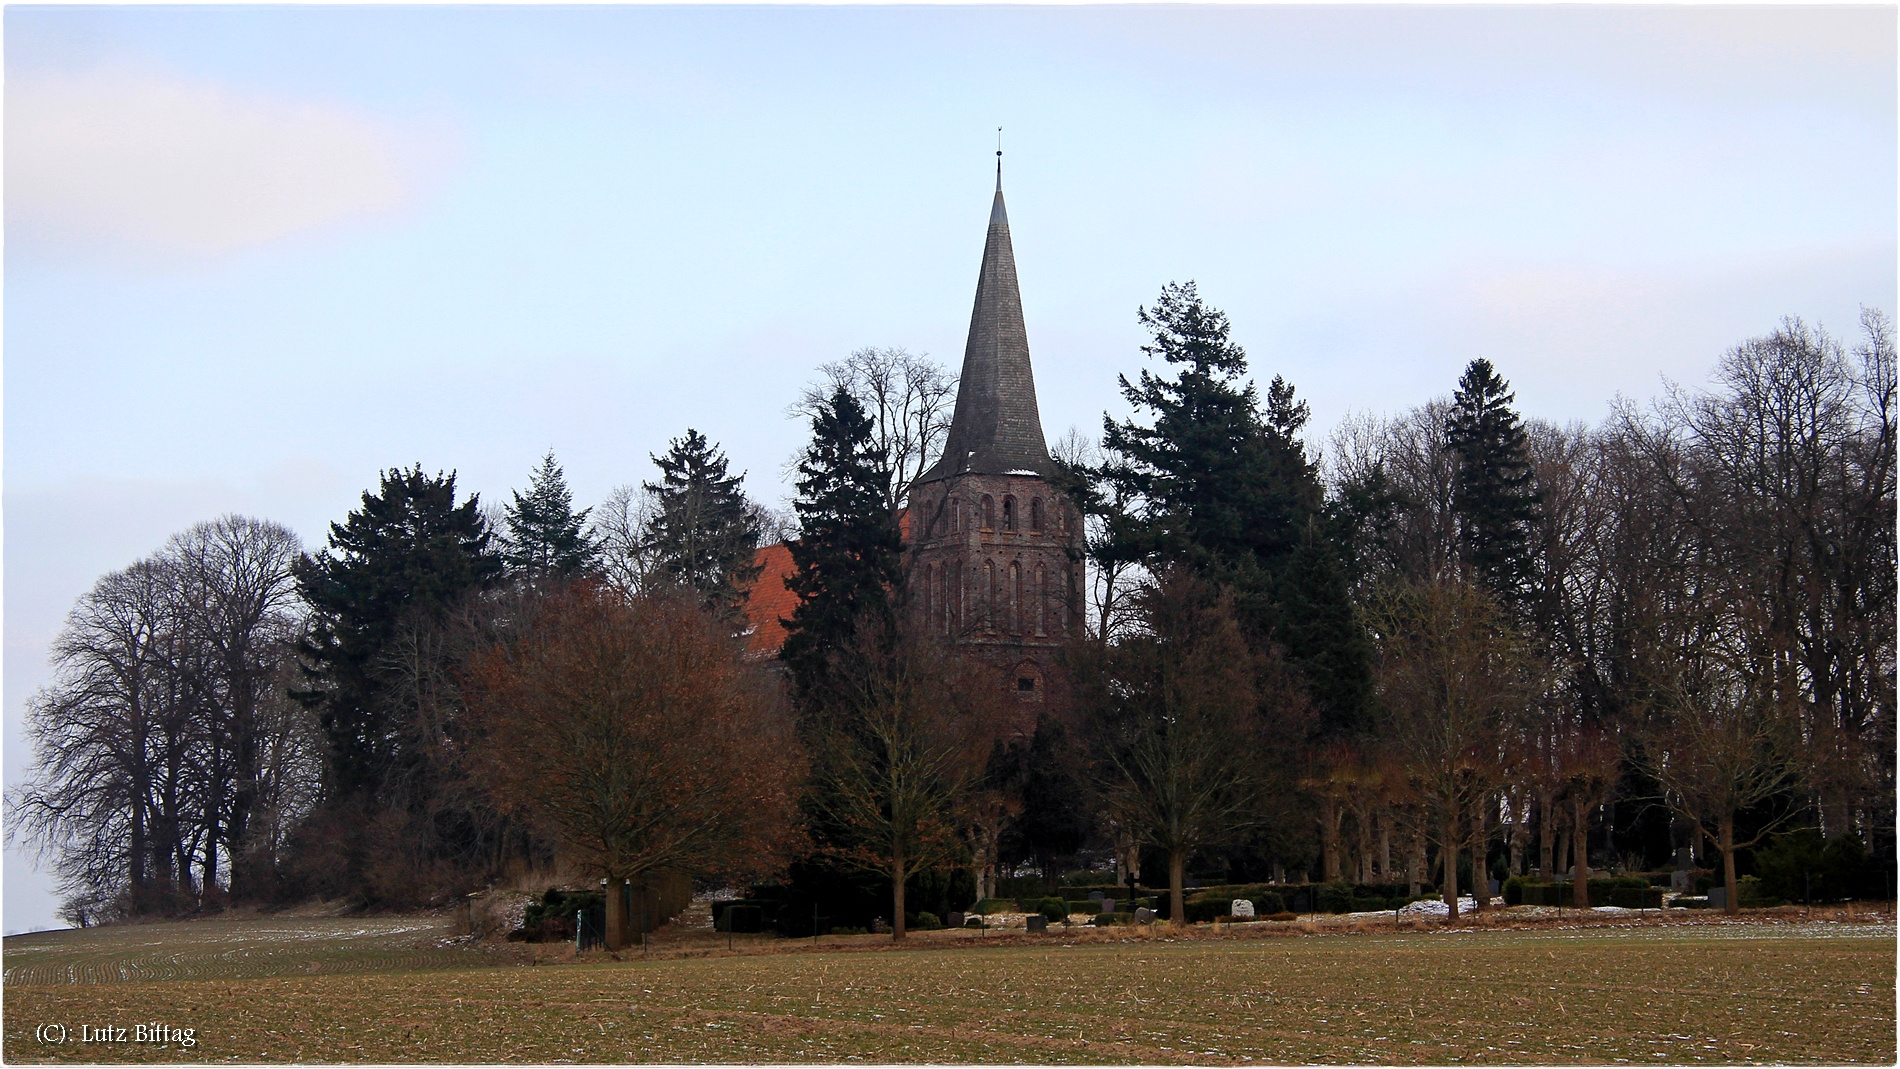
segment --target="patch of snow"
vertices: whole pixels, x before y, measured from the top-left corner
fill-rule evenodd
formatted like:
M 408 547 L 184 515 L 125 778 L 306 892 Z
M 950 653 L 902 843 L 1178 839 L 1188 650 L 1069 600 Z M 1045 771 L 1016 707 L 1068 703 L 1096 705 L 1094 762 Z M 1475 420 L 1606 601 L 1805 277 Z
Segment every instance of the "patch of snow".
M 1398 911 L 1401 915 L 1420 916 L 1449 916 L 1449 906 L 1441 899 L 1429 899 L 1411 903 L 1403 907 Z M 1460 896 L 1458 904 L 1461 915 L 1476 911 L 1476 900 L 1470 896 Z
M 1031 469 L 1013 469 L 1005 472 L 1006 475 L 1023 476 L 1036 476 L 1040 473 Z

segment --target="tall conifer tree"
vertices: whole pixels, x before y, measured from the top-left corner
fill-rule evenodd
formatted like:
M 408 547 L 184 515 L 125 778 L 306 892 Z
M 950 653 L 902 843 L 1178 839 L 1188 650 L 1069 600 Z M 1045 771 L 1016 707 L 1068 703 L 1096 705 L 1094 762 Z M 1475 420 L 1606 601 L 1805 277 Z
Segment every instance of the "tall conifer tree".
M 813 438 L 798 466 L 797 496 L 794 505 L 800 524 L 800 538 L 790 546 L 795 571 L 786 584 L 800 599 L 791 619 L 785 622 L 789 632 L 780 655 L 790 669 L 800 704 L 808 711 L 827 700 L 832 656 L 850 645 L 865 626 L 890 631 L 896 622 L 890 594 L 900 580 L 901 538 L 884 500 L 889 475 L 874 442 L 872 422 L 850 393 L 839 387 L 813 414 Z
M 1365 638 L 1352 612 L 1346 581 L 1329 525 L 1320 525 L 1325 496 L 1316 465 L 1307 459 L 1301 435 L 1310 413 L 1281 376 L 1271 380 L 1264 408 L 1250 380 L 1244 350 L 1230 340 L 1226 314 L 1204 305 L 1192 282 L 1166 286 L 1154 306 L 1139 313 L 1154 340 L 1142 350 L 1179 370 L 1170 379 L 1144 369 L 1137 384 L 1119 379 L 1124 395 L 1137 412 L 1152 413 L 1151 425 L 1105 420 L 1104 444 L 1111 458 L 1096 474 L 1121 498 L 1134 503 L 1134 522 L 1122 526 L 1120 552 L 1161 563 L 1182 564 L 1234 592 L 1236 615 L 1251 634 L 1280 642 L 1302 673 L 1329 726 L 1344 729 L 1359 722 L 1369 688 Z
M 699 432 L 690 428 L 684 436 L 672 440 L 667 455 L 652 458 L 663 474 L 660 483 L 645 483 L 645 489 L 656 495 L 658 508 L 646 531 L 659 577 L 694 589 L 711 610 L 731 618 L 760 569 L 753 561 L 763 529 L 758 515 L 749 505 L 740 487 L 744 475 L 728 475 L 728 459 Z
M 311 609 L 309 637 L 300 646 L 310 687 L 294 695 L 317 712 L 330 746 L 332 791 L 342 795 L 372 790 L 407 756 L 402 750 L 405 734 L 386 695 L 388 685 L 381 662 L 387 646 L 402 625 L 438 620 L 463 597 L 492 584 L 504 568 L 474 495 L 456 505 L 454 474 L 429 477 L 419 466 L 383 472 L 379 494 L 363 493 L 361 508 L 331 527 L 328 549 L 301 560 L 294 570 L 300 594 Z
M 1474 359 L 1462 375 L 1447 422 L 1448 447 L 1459 461 L 1452 505 L 1458 517 L 1461 555 L 1466 565 L 1507 605 L 1522 607 L 1533 581 L 1531 537 L 1540 502 L 1529 457 L 1528 435 L 1519 416 L 1511 407 L 1515 396 L 1487 359 Z
M 589 510 L 573 511 L 572 498 L 562 471 L 551 450 L 532 474 L 528 494 L 514 492 L 512 504 L 503 507 L 509 535 L 503 553 L 509 565 L 518 575 L 570 577 L 593 571 L 599 549 L 584 527 Z

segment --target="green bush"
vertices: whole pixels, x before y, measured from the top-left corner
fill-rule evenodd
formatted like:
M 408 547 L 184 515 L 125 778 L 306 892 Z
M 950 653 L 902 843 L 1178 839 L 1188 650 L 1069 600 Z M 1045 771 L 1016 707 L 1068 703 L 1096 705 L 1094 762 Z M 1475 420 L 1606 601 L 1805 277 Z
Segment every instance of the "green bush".
M 1277 892 L 1271 891 L 1262 891 L 1254 895 L 1251 899 L 1255 907 L 1256 915 L 1262 916 L 1284 912 L 1286 908 L 1283 896 Z
M 1648 909 L 1661 908 L 1665 890 L 1657 887 L 1644 886 L 1642 887 L 1617 887 L 1610 890 L 1606 904 L 1634 909 Z
M 1231 900 L 1203 899 L 1184 904 L 1186 916 L 1189 923 L 1206 923 L 1230 916 Z
M 1098 926 L 1127 925 L 1133 922 L 1133 912 L 1118 912 L 1111 913 L 1101 913 L 1092 918 L 1089 923 Z
M 1101 911 L 1101 903 L 1093 900 L 1068 900 L 1066 904 L 1069 914 L 1080 914 L 1095 915 Z
M 985 915 L 1003 912 L 1018 912 L 1018 904 L 1014 900 L 998 898 L 987 898 L 979 901 L 972 907 L 970 912 Z
M 1352 885 L 1344 882 L 1328 883 L 1319 888 L 1317 905 L 1320 912 L 1335 913 L 1346 913 L 1352 911 L 1354 897 Z
M 1393 899 L 1382 897 L 1354 897 L 1352 912 L 1388 911 L 1394 908 Z
M 924 911 L 916 914 L 914 927 L 919 930 L 937 930 L 943 927 L 941 920 L 933 913 Z
M 1068 913 L 1068 904 L 1064 899 L 1052 896 L 1041 899 L 1037 906 L 1035 911 L 1041 914 L 1053 923 L 1066 920 Z
M 1507 906 L 1524 905 L 1523 889 L 1527 881 L 1526 877 L 1514 876 L 1506 879 L 1503 883 L 1501 889 L 1502 896 Z

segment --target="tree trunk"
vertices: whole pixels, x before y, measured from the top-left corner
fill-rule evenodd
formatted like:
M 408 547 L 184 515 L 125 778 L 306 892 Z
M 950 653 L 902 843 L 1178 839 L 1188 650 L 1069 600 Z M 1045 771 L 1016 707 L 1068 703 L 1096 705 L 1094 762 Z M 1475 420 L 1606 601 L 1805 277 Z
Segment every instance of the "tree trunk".
M 1482 912 L 1490 908 L 1488 864 L 1490 800 L 1486 799 L 1473 814 L 1474 837 L 1472 854 L 1473 872 L 1472 889 L 1476 911 Z
M 1573 880 L 1573 904 L 1580 910 L 1590 908 L 1588 885 L 1589 876 L 1587 806 L 1583 799 L 1578 798 L 1573 801 L 1573 819 L 1574 831 L 1572 842 L 1575 873 Z
M 1426 837 L 1422 825 L 1414 827 L 1410 854 L 1407 867 L 1409 886 L 1408 893 L 1414 897 L 1420 894 L 1421 884 L 1427 871 L 1426 852 Z
M 1724 816 L 1720 825 L 1720 841 L 1718 845 L 1723 857 L 1725 895 L 1726 899 L 1724 909 L 1726 915 L 1733 916 L 1739 913 L 1738 890 L 1735 862 L 1734 829 L 1734 817 L 1731 813 Z
M 1441 852 L 1443 872 L 1442 895 L 1447 904 L 1449 919 L 1456 920 L 1459 915 L 1457 869 L 1458 855 L 1458 820 L 1455 811 L 1444 819 Z
M 610 876 L 605 885 L 605 931 L 603 935 L 607 949 L 618 952 L 629 944 L 627 896 L 623 888 L 626 881 L 622 878 Z
M 1515 819 L 1512 825 L 1509 874 L 1514 877 L 1523 877 L 1524 863 L 1528 833 L 1528 808 L 1522 795 L 1513 798 L 1513 815 Z
M 1545 879 L 1553 879 L 1555 874 L 1553 868 L 1554 861 L 1553 848 L 1557 827 L 1550 792 L 1542 791 L 1539 797 L 1539 835 L 1540 839 L 1539 870 Z
M 1176 929 L 1186 925 L 1184 898 L 1184 874 L 1187 851 L 1183 849 L 1171 849 L 1169 855 L 1169 869 L 1171 920 Z
M 1329 794 L 1322 794 L 1320 809 L 1323 882 L 1338 882 L 1341 878 L 1342 872 L 1339 836 L 1340 810 L 1336 800 Z
M 1389 811 L 1381 809 L 1378 816 L 1379 836 L 1379 876 L 1382 881 L 1390 882 L 1393 874 L 1390 827 L 1391 821 Z
M 898 940 L 905 938 L 906 932 L 905 922 L 906 902 L 906 866 L 902 851 L 894 853 L 892 863 L 894 912 L 892 925 L 893 939 Z

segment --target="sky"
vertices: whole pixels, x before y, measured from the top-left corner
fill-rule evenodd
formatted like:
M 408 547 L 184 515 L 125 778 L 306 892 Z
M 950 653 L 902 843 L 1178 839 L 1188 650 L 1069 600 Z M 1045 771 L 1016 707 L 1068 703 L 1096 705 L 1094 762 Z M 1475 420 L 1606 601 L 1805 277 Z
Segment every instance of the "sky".
M 234 511 L 286 523 L 314 550 L 386 468 L 419 463 L 498 503 L 553 449 L 582 506 L 656 474 L 649 457 L 691 426 L 723 446 L 754 498 L 781 505 L 805 430 L 786 410 L 822 363 L 864 346 L 900 346 L 957 367 L 971 309 L 1002 127 L 1003 177 L 1044 426 L 1052 438 L 1127 413 L 1114 382 L 1143 368 L 1137 311 L 1170 282 L 1190 280 L 1229 317 L 1259 379 L 1283 374 L 1313 407 L 1313 446 L 1347 413 L 1398 413 L 1451 391 L 1465 363 L 1486 356 L 1512 384 L 1525 416 L 1598 423 L 1616 397 L 1654 398 L 1669 380 L 1697 387 L 1726 349 L 1797 315 L 1851 338 L 1862 306 L 1896 310 L 1896 12 L 1887 7 L 874 7 L 7 7 L 4 14 L 4 780 L 15 785 L 31 765 L 21 720 L 65 613 L 101 574 L 129 565 L 190 524 Z M 18 847 L 7 849 L 0 922 L 9 933 L 58 925 L 51 882 Z

